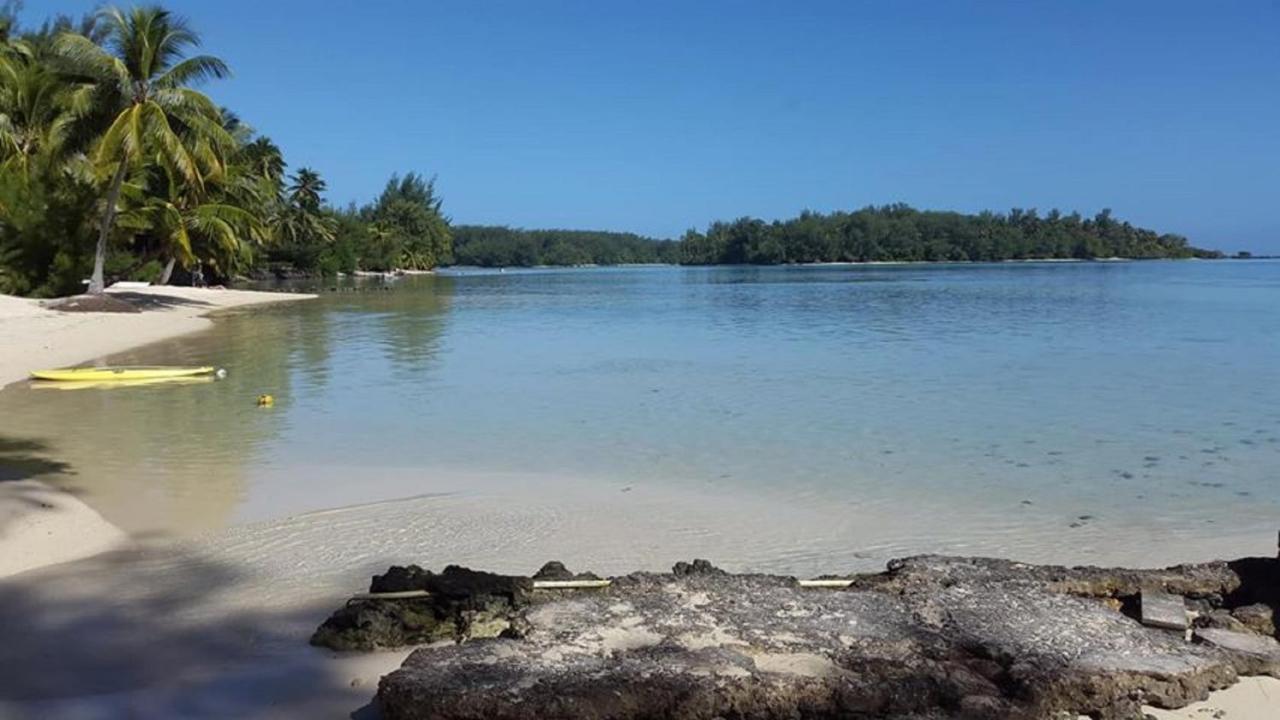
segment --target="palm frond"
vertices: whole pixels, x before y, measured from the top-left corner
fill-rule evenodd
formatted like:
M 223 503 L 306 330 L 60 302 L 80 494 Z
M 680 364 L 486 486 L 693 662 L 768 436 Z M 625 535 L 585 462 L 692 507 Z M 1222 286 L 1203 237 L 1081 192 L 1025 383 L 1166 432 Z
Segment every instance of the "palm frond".
M 74 33 L 61 33 L 55 39 L 53 45 L 53 54 L 56 62 L 64 72 L 91 80 L 97 83 L 112 83 L 120 94 L 127 95 L 131 92 L 132 78 L 124 62 L 106 52 L 102 48 L 85 37 Z
M 221 59 L 206 55 L 198 55 L 181 61 L 171 67 L 152 82 L 153 87 L 163 89 L 178 88 L 184 86 L 195 85 L 213 79 L 220 79 L 231 77 L 230 69 Z
M 163 109 L 153 102 L 147 102 L 138 106 L 138 113 L 145 117 L 144 126 L 148 140 L 153 142 L 166 162 L 177 171 L 184 181 L 199 189 L 204 185 L 196 162 L 187 148 L 171 126 Z

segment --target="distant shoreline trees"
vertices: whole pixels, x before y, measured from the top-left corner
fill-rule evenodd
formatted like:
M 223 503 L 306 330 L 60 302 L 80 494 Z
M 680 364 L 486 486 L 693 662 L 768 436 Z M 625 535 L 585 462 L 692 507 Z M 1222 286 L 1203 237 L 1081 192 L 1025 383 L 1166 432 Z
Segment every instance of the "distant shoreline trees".
M 1089 219 L 1055 210 L 1042 217 L 1034 210 L 1015 209 L 1006 214 L 987 212 L 971 214 L 943 211 L 920 211 L 903 203 L 828 214 L 805 212 L 790 220 L 770 222 L 748 217 L 728 222 L 713 222 L 705 233 L 690 229 L 680 243 L 680 263 L 691 265 L 730 264 L 788 264 L 830 262 L 938 261 L 978 261 L 1121 258 L 1138 259 L 1223 257 L 1220 252 L 1193 247 L 1180 235 L 1158 233 L 1117 220 L 1106 209 Z
M 705 232 L 690 230 L 677 242 L 658 240 L 627 233 L 555 230 L 523 230 L 497 226 L 460 226 L 455 228 L 455 264 L 487 267 L 601 265 L 648 263 L 695 265 L 764 265 L 845 262 L 986 262 L 1012 260 L 1049 260 L 1222 258 L 1221 252 L 1193 247 L 1184 236 L 1158 233 L 1117 219 L 1107 209 L 1089 218 L 1054 210 L 1042 216 L 1035 210 L 1014 209 L 1005 214 L 986 212 L 976 214 L 918 210 L 902 203 L 827 214 L 806 212 L 788 220 L 768 222 L 750 217 L 712 223 Z
M 497 226 L 461 225 L 453 228 L 454 240 L 453 264 L 484 267 L 514 267 L 649 264 L 676 264 L 679 260 L 679 244 L 674 241 L 653 239 L 631 233 L 581 230 L 528 230 Z

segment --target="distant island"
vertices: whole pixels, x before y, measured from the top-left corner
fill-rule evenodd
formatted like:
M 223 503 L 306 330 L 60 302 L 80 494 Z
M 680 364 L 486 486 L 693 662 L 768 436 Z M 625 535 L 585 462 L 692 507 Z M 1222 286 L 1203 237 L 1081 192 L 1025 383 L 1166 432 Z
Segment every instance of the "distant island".
M 871 262 L 982 262 L 1010 260 L 1123 258 L 1128 259 L 1221 258 L 1222 252 L 1194 247 L 1182 235 L 1162 234 L 1116 219 L 1107 209 L 1089 218 L 1053 210 L 1042 216 L 1035 210 L 1014 209 L 1007 213 L 984 212 L 976 214 L 919 210 L 902 203 L 827 214 L 806 212 L 788 220 L 770 222 L 750 217 L 712 223 L 705 232 L 690 230 L 678 241 L 659 240 L 630 233 L 572 230 L 527 230 L 496 226 L 454 226 L 452 264 L 487 267 L 610 265 L 648 263 L 695 265 L 848 263 Z
M 680 242 L 680 263 L 694 265 L 847 262 L 974 261 L 1124 258 L 1128 259 L 1221 258 L 1222 252 L 1194 247 L 1182 235 L 1162 234 L 1115 219 L 1107 209 L 1088 219 L 1077 213 L 1065 214 L 1055 209 L 1041 217 L 1036 210 L 1013 209 L 1005 215 L 987 211 L 976 214 L 917 210 L 903 203 L 828 214 L 806 212 L 786 221 L 767 222 L 749 217 L 727 222 L 714 222 L 704 234 L 690 229 Z
M 680 243 L 668 240 L 658 240 L 631 233 L 582 230 L 533 230 L 515 229 L 503 226 L 458 225 L 452 228 L 453 238 L 452 264 L 483 267 L 515 267 L 648 264 L 678 264 L 681 260 Z

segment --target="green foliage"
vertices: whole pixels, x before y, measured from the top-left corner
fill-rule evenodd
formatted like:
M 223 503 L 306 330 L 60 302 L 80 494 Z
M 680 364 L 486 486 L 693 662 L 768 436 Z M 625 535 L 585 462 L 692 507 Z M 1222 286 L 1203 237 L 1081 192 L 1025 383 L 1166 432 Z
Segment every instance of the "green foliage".
M 380 196 L 366 214 L 372 225 L 369 235 L 377 240 L 368 249 L 364 264 L 366 270 L 389 270 L 398 268 L 429 271 L 449 258 L 452 251 L 452 236 L 448 221 L 441 212 L 442 200 L 436 195 L 434 179 L 426 180 L 411 171 L 403 177 L 393 175 Z
M 84 278 L 91 277 L 91 291 L 119 278 L 168 282 L 171 269 L 194 271 L 198 266 L 212 283 L 264 270 L 327 274 L 361 269 L 432 268 L 451 257 L 451 235 L 434 182 L 414 173 L 392 178 L 377 201 L 361 209 L 335 210 L 324 203 L 325 184 L 319 173 L 304 167 L 286 176 L 287 165 L 278 145 L 192 87 L 230 74 L 221 59 L 193 53 L 201 41 L 184 20 L 159 7 L 108 8 L 78 20 L 60 16 L 24 33 L 10 4 L 0 6 L 0 292 L 43 295 L 81 292 Z
M 502 226 L 458 226 L 453 229 L 454 243 L 454 264 L 485 267 L 511 267 L 638 264 L 647 263 L 675 263 L 679 260 L 677 243 L 669 241 L 659 241 L 633 234 L 601 231 L 549 230 L 532 230 L 514 229 Z
M 690 229 L 680 241 L 679 258 L 683 264 L 766 264 L 832 262 L 941 261 L 993 261 L 1019 259 L 1169 258 L 1220 257 L 1220 253 L 1192 247 L 1183 236 L 1158 233 L 1115 220 L 1108 209 L 1088 220 L 1077 214 L 1065 215 L 1056 210 L 1041 218 L 1035 210 L 1015 209 L 1004 215 L 987 212 L 974 215 L 936 211 L 921 211 L 899 204 L 825 215 L 808 211 L 793 219 L 770 223 L 747 217 L 730 222 L 714 222 L 704 234 Z

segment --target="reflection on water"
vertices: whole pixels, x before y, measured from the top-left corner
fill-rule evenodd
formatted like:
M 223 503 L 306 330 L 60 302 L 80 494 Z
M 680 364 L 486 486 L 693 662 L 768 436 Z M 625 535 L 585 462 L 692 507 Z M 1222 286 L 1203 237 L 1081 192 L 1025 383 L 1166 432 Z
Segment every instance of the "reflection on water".
M 890 515 L 908 506 L 1018 542 L 1032 531 L 1057 544 L 1116 528 L 1207 537 L 1226 531 L 1271 533 L 1279 506 L 1273 486 L 1280 445 L 1280 263 L 1155 262 L 965 266 L 637 269 L 470 273 L 343 285 L 316 301 L 238 313 L 204 333 L 131 352 L 113 362 L 218 365 L 231 375 L 217 384 L 50 393 L 19 386 L 0 393 L 0 436 L 44 442 L 72 469 L 50 476 L 83 492 L 108 518 L 132 530 L 187 532 L 348 502 L 430 492 L 466 492 L 475 473 L 570 475 L 622 489 L 636 483 L 777 496 L 779 502 L 849 508 L 850 513 Z M 947 527 L 901 528 L 925 549 Z M 254 407 L 261 392 L 276 396 L 274 409 Z
M 72 489 L 113 522 L 135 533 L 192 534 L 227 525 L 252 494 L 253 477 L 275 465 L 278 445 L 291 433 L 291 417 L 300 401 L 312 408 L 331 380 L 331 345 L 336 337 L 355 344 L 336 353 L 367 357 L 373 338 L 400 332 L 413 348 L 396 350 L 399 363 L 428 360 L 433 336 L 439 337 L 440 322 L 391 321 L 385 318 L 442 316 L 448 295 L 424 292 L 402 295 L 384 293 L 347 302 L 336 299 L 321 306 L 303 303 L 286 311 L 279 307 L 245 310 L 226 316 L 209 331 L 110 357 L 111 364 L 141 364 L 146 357 L 167 364 L 229 367 L 227 379 L 189 378 L 184 381 L 92 383 L 24 383 L 0 394 L 0 436 L 40 446 L 45 457 L 57 458 L 60 465 L 20 473 Z M 257 408 L 255 398 L 265 392 L 277 397 L 275 408 Z M 15 477 L 22 468 L 0 455 L 0 468 L 7 466 Z M 394 330 L 370 324 L 375 317 L 396 324 Z

